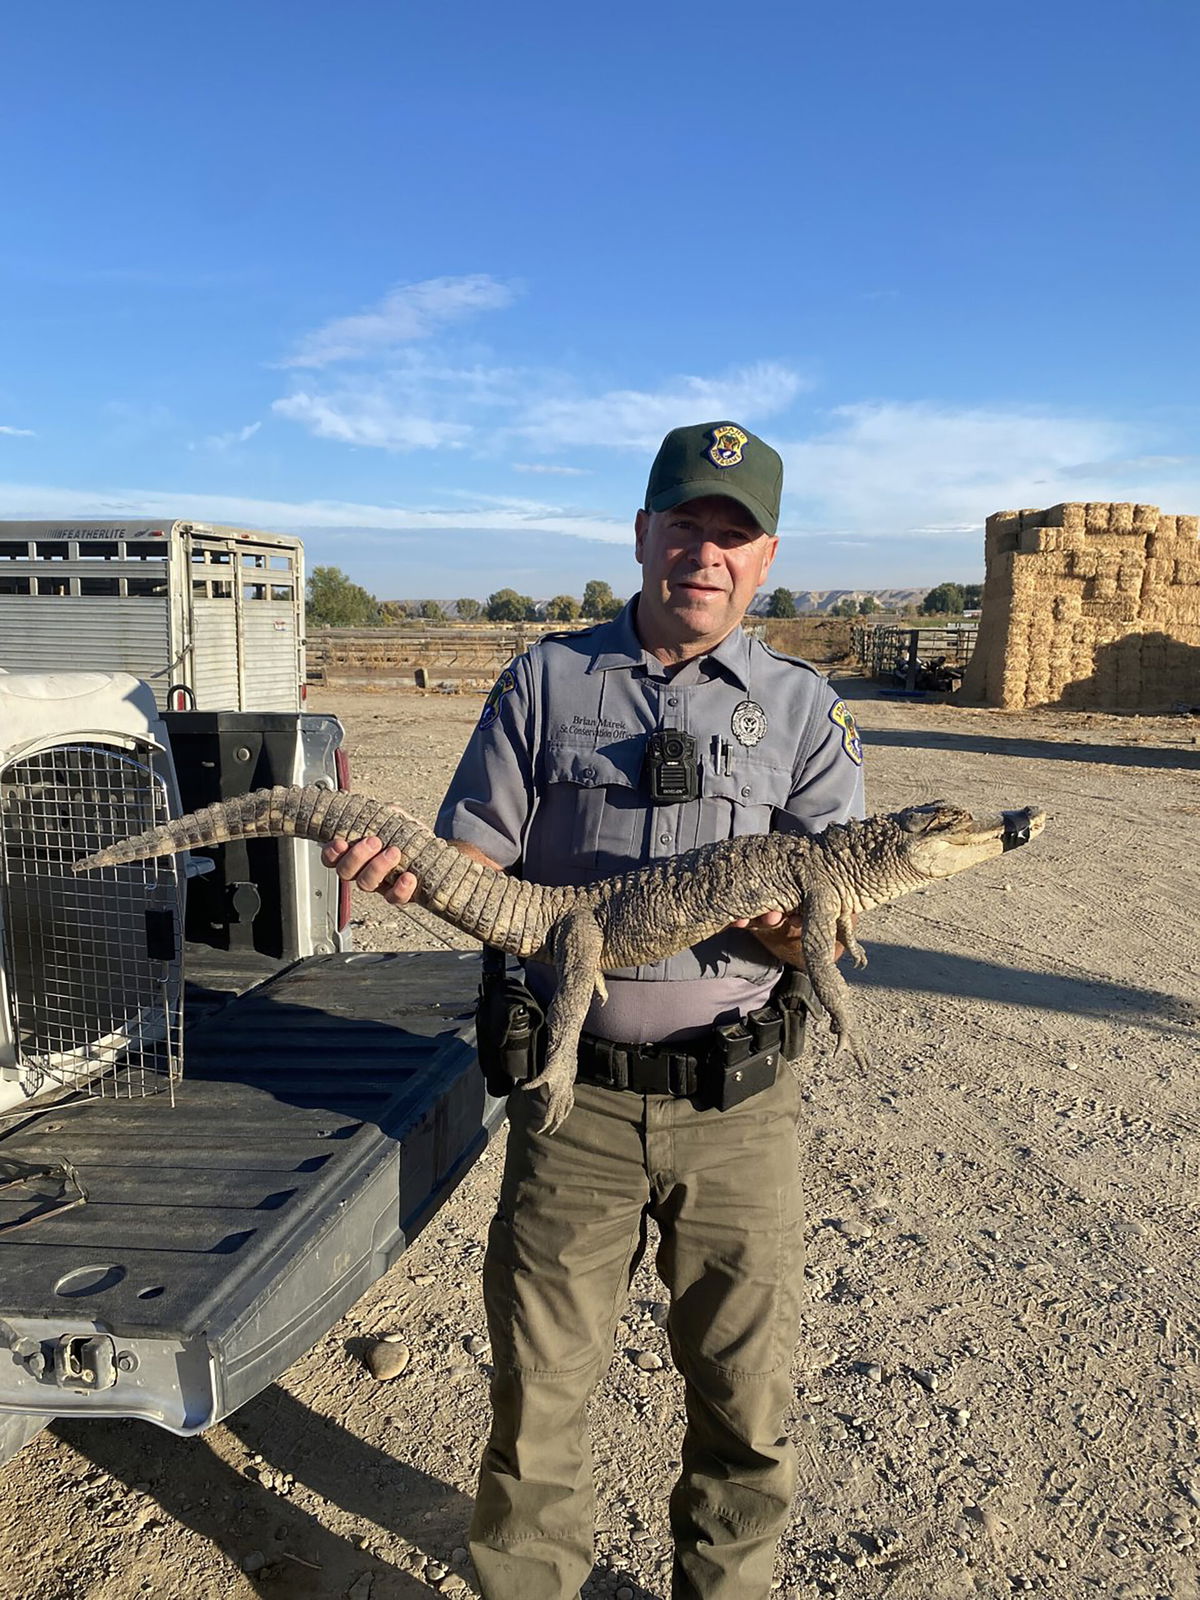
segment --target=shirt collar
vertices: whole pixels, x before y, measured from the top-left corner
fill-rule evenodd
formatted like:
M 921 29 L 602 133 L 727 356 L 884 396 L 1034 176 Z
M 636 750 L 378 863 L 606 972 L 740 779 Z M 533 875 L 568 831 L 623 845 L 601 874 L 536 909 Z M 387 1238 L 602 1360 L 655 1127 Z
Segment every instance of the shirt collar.
M 662 664 L 641 645 L 634 624 L 636 594 L 626 604 L 615 618 L 596 629 L 594 636 L 597 648 L 588 666 L 588 672 L 645 665 L 652 675 L 659 676 L 664 674 Z M 750 680 L 750 653 L 751 641 L 740 625 L 714 649 L 707 653 L 706 659 L 713 663 L 742 689 L 748 691 Z

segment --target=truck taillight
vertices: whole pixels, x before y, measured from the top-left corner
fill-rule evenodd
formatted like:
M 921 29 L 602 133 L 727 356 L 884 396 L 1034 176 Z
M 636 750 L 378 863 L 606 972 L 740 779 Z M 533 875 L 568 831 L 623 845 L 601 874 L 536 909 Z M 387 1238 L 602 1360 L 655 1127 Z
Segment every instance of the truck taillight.
M 301 682 L 299 694 L 300 702 L 302 707 L 306 704 L 308 692 L 308 686 L 306 682 Z
M 337 916 L 337 927 L 339 932 L 343 932 L 350 923 L 352 887 L 349 882 L 339 880 L 339 886 Z M 350 788 L 350 772 L 348 755 L 339 747 L 334 753 L 335 773 L 338 789 L 344 792 Z

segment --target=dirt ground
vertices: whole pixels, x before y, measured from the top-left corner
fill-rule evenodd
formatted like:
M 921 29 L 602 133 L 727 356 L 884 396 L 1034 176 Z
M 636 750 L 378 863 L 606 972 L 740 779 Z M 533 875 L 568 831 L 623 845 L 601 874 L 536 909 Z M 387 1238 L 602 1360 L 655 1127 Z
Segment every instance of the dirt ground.
M 884 698 L 848 679 L 865 732 L 871 809 L 944 796 L 980 809 L 1040 804 L 1051 822 L 1035 846 L 870 915 L 859 929 L 872 961 L 852 982 L 875 1059 L 869 1072 L 833 1060 L 823 1035 L 801 1067 L 806 1096 L 797 1150 L 809 1194 L 807 1313 L 797 1352 L 793 1430 L 800 1452 L 800 1486 L 778 1564 L 780 1596 L 949 1600 L 1039 1592 L 1072 1600 L 1196 1600 L 1200 1483 L 1200 1095 L 1195 1070 L 1200 968 L 1200 718 L 992 712 Z M 183 1441 L 142 1424 L 56 1424 L 0 1471 L 0 1594 L 11 1600 L 327 1600 L 385 1600 L 470 1591 L 464 1532 L 486 1419 L 487 1356 L 478 1273 L 503 1150 L 499 1138 L 426 1233 L 320 1346 L 232 1419 L 203 1438 Z M 593 1411 L 600 1508 L 597 1567 L 586 1593 L 667 1600 L 666 1493 L 678 1464 L 682 1393 L 673 1371 L 635 1365 L 644 1351 L 665 1356 L 660 1285 L 643 1268 Z M 317 704 L 344 718 L 356 787 L 431 817 L 477 709 L 466 697 L 329 690 Z M 357 936 L 363 948 L 430 948 L 460 941 L 421 914 L 398 913 L 360 895 Z M 405 1343 L 408 1370 L 382 1385 L 363 1370 L 363 1338 L 389 1332 Z

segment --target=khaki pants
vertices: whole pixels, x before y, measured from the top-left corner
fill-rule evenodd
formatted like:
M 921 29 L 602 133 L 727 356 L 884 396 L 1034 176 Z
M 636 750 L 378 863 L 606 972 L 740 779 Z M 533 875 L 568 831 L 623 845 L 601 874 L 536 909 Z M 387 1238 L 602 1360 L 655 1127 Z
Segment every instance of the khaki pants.
M 728 1111 L 696 1110 L 689 1101 L 578 1085 L 573 1113 L 553 1137 L 530 1131 L 531 1098 L 520 1090 L 509 1098 L 511 1126 L 499 1208 L 491 1225 L 484 1269 L 484 1293 L 494 1360 L 492 1432 L 483 1459 L 470 1546 L 486 1600 L 573 1600 L 593 1566 L 594 1494 L 585 1412 L 588 1397 L 611 1360 L 615 1325 L 646 1243 L 646 1218 L 653 1217 L 662 1235 L 655 1265 L 671 1296 L 668 1330 L 673 1357 L 685 1380 L 687 1421 L 679 1476 L 668 1507 L 675 1548 L 672 1600 L 767 1600 L 777 1542 L 787 1520 L 794 1484 L 794 1454 L 781 1422 L 792 1397 L 791 1362 L 797 1336 L 803 1267 L 803 1220 L 795 1132 L 799 1093 L 791 1071 L 782 1063 L 774 1086 Z

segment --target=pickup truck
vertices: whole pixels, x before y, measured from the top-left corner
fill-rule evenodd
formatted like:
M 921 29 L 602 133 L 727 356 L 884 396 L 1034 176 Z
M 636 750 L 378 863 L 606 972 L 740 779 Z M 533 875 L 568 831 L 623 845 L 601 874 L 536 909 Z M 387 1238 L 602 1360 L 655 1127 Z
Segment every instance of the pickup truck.
M 54 1417 L 141 1418 L 183 1436 L 208 1429 L 282 1374 L 390 1267 L 475 1162 L 503 1115 L 503 1103 L 486 1095 L 475 1061 L 472 1012 L 479 965 L 473 954 L 352 952 L 338 926 L 339 885 L 307 844 L 265 840 L 233 843 L 211 852 L 212 869 L 188 877 L 184 953 L 183 1076 L 170 1092 L 117 1099 L 85 1093 L 0 1125 L 0 1462 Z M 277 782 L 345 782 L 341 727 L 333 717 L 287 713 L 176 711 L 164 714 L 184 811 Z M 62 1204 L 67 1171 L 87 1200 Z

